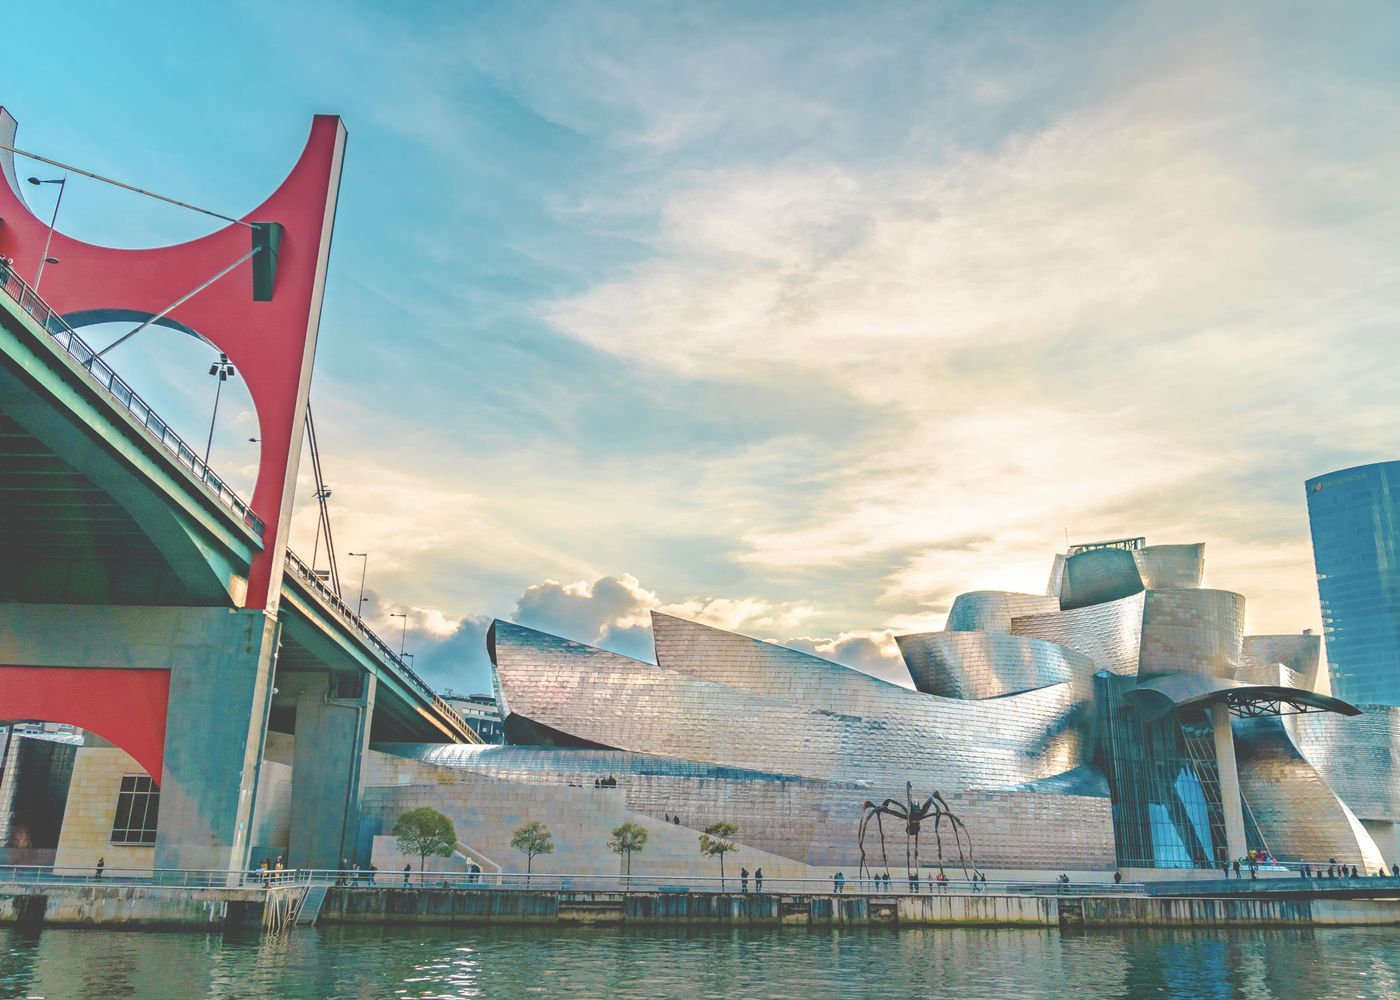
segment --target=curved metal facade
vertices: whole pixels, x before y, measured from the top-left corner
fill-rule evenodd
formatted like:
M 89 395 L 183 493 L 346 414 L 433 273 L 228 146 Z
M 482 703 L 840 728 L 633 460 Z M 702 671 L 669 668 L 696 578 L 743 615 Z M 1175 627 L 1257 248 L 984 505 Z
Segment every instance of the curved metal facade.
M 1201 587 L 1204 573 L 1204 543 L 1146 546 L 1133 553 L 1144 586 L 1149 590 L 1192 589 Z
M 1039 640 L 1007 634 L 968 632 L 929 632 L 895 637 L 917 690 L 928 694 L 968 700 L 996 698 L 1072 680 L 1077 676 L 1088 677 L 1096 669 L 1089 658 L 1067 648 Z
M 1301 677 L 1299 687 L 1315 688 L 1321 659 L 1321 636 L 1309 634 L 1285 634 L 1281 635 L 1257 635 L 1244 637 L 1239 668 L 1241 672 L 1257 667 L 1280 664 Z
M 1099 668 L 1115 673 L 1132 675 L 1137 673 L 1142 631 L 1144 595 L 1139 593 L 1129 597 L 1103 604 L 1063 611 L 1018 617 L 1012 621 L 1012 633 L 1067 647 L 1086 656 Z
M 1144 589 L 1134 552 L 1115 548 L 1104 548 L 1075 553 L 1067 558 L 1065 571 L 1068 589 L 1060 595 L 1060 609 L 1067 610 L 1105 603 L 1134 595 Z
M 469 794 L 489 797 L 509 816 L 512 794 L 540 802 L 541 786 L 588 788 L 600 775 L 616 776 L 626 814 L 701 828 L 718 817 L 739 823 L 746 847 L 805 864 L 849 866 L 861 802 L 902 796 L 906 780 L 924 793 L 939 789 L 975 831 L 983 861 L 1010 867 L 1111 867 L 1119 856 L 1167 865 L 1216 863 L 1239 838 L 1226 827 L 1227 796 L 1240 796 L 1249 814 L 1249 838 L 1283 857 L 1376 859 L 1375 844 L 1342 800 L 1351 800 L 1367 823 L 1395 823 L 1397 802 L 1391 766 L 1400 722 L 1371 716 L 1361 726 L 1333 715 L 1234 723 L 1222 738 L 1220 702 L 1245 715 L 1281 705 L 1341 711 L 1340 704 L 1291 686 L 1292 667 L 1316 664 L 1313 637 L 1242 637 L 1243 597 L 1199 588 L 1201 546 L 1114 547 L 1103 542 L 1063 561 L 1062 582 L 1079 601 L 1117 593 L 1148 580 L 1151 588 L 1061 611 L 1057 596 L 981 591 L 955 600 L 944 631 L 901 636 L 896 639 L 918 690 L 909 690 L 804 652 L 654 612 L 655 665 L 505 622 L 494 623 L 488 641 L 508 740 L 533 746 L 394 748 L 438 788 L 444 780 L 471 782 Z M 1239 740 L 1238 769 L 1216 762 L 1217 746 Z M 1347 771 L 1348 751 L 1358 747 L 1363 767 Z
M 1056 611 L 1059 607 L 1058 599 L 1045 595 L 1000 591 L 975 591 L 958 595 L 950 609 L 945 625 L 945 631 L 1011 632 L 1014 618 L 1025 615 Z
M 1241 595 L 1218 590 L 1147 591 L 1143 613 L 1139 673 L 1143 677 L 1171 673 L 1190 673 L 1230 678 L 1239 665 L 1243 639 L 1245 601 Z

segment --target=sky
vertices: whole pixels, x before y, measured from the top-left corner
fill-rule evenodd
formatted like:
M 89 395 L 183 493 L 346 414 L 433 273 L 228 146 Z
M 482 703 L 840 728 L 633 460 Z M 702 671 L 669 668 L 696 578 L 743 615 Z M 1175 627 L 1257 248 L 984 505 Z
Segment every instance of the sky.
M 350 133 L 312 393 L 344 586 L 353 597 L 364 551 L 368 617 L 391 642 L 400 637 L 429 681 L 464 692 L 490 689 L 483 631 L 496 616 L 647 659 L 652 608 L 789 644 L 907 684 L 891 637 L 939 627 L 955 594 L 974 589 L 1044 590 L 1053 554 L 1070 542 L 1143 535 L 1152 543 L 1206 542 L 1207 585 L 1245 593 L 1251 633 L 1320 627 L 1302 484 L 1309 475 L 1397 456 L 1400 178 L 1400 6 L 1390 3 L 702 3 L 148 2 L 132 5 L 54 0 L 8 20 L 0 100 L 20 121 L 20 146 L 231 215 L 248 211 L 276 186 L 301 149 L 312 113 L 340 113 Z M 110 355 L 115 367 L 193 441 L 209 431 L 208 346 L 156 329 Z M 92 242 L 135 247 L 192 238 L 216 223 L 77 178 L 68 187 L 58 228 Z M 251 492 L 257 420 L 236 379 L 219 410 L 213 466 Z M 316 545 L 312 487 L 304 474 L 292 543 L 306 557 Z M 35 211 L 51 211 L 50 189 L 35 189 Z

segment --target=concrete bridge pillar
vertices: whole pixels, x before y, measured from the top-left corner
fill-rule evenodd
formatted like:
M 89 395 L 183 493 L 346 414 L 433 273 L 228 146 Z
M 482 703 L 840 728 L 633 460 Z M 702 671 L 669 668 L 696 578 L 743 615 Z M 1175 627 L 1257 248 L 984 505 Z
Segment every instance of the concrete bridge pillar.
M 303 868 L 337 868 L 343 857 L 367 867 L 369 858 L 355 858 L 363 777 L 362 762 L 368 746 L 378 680 L 371 674 L 349 675 L 319 672 L 291 675 L 284 684 L 279 680 L 279 694 L 294 691 L 296 712 L 292 784 L 292 815 L 289 835 L 288 864 Z
M 0 716 L 72 723 L 106 738 L 134 755 L 160 785 L 160 812 L 154 856 L 156 866 L 216 869 L 246 868 L 250 819 L 259 770 L 278 639 L 278 623 L 264 612 L 203 607 L 153 607 L 0 603 Z

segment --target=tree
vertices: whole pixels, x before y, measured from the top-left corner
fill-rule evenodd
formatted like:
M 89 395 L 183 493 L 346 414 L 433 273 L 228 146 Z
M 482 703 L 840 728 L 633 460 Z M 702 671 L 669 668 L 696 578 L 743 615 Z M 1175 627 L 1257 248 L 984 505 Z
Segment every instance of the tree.
M 533 856 L 546 855 L 555 852 L 549 829 L 539 821 L 532 821 L 514 830 L 510 846 L 527 854 L 527 887 L 532 869 Z
M 456 846 L 455 828 L 449 817 L 430 807 L 421 807 L 406 812 L 400 816 L 391 831 L 391 835 L 396 836 L 399 853 L 412 855 L 417 854 L 420 858 L 419 872 L 424 870 L 426 856 L 450 857 Z
M 627 822 L 612 830 L 612 838 L 607 845 L 612 852 L 625 857 L 626 875 L 630 877 L 630 862 L 632 854 L 640 852 L 644 849 L 648 839 L 648 834 L 645 829 L 635 823 Z
M 733 839 L 737 833 L 738 827 L 733 823 L 723 821 L 710 824 L 699 838 L 700 853 L 705 856 L 719 858 L 721 877 L 721 892 L 725 891 L 724 855 L 738 848 Z

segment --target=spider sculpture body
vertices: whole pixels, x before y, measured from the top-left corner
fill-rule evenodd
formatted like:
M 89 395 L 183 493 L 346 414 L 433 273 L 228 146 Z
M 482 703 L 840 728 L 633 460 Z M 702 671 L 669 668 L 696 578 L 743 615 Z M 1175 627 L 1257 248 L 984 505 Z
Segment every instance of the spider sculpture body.
M 906 782 L 906 802 L 888 798 L 878 804 L 867 800 L 862 807 L 858 833 L 858 844 L 860 851 L 860 875 L 864 878 L 868 870 L 864 838 L 873 820 L 880 837 L 881 855 L 887 876 L 889 866 L 882 819 L 886 816 L 903 824 L 906 837 L 906 867 L 911 884 L 917 876 L 919 865 L 918 853 L 920 833 L 925 822 L 931 819 L 938 852 L 939 871 L 944 863 L 942 835 L 945 822 L 958 852 L 957 862 L 967 876 L 976 870 L 972 857 L 971 837 L 962 821 L 953 813 L 939 792 L 935 791 L 920 804 L 913 799 L 912 782 Z

